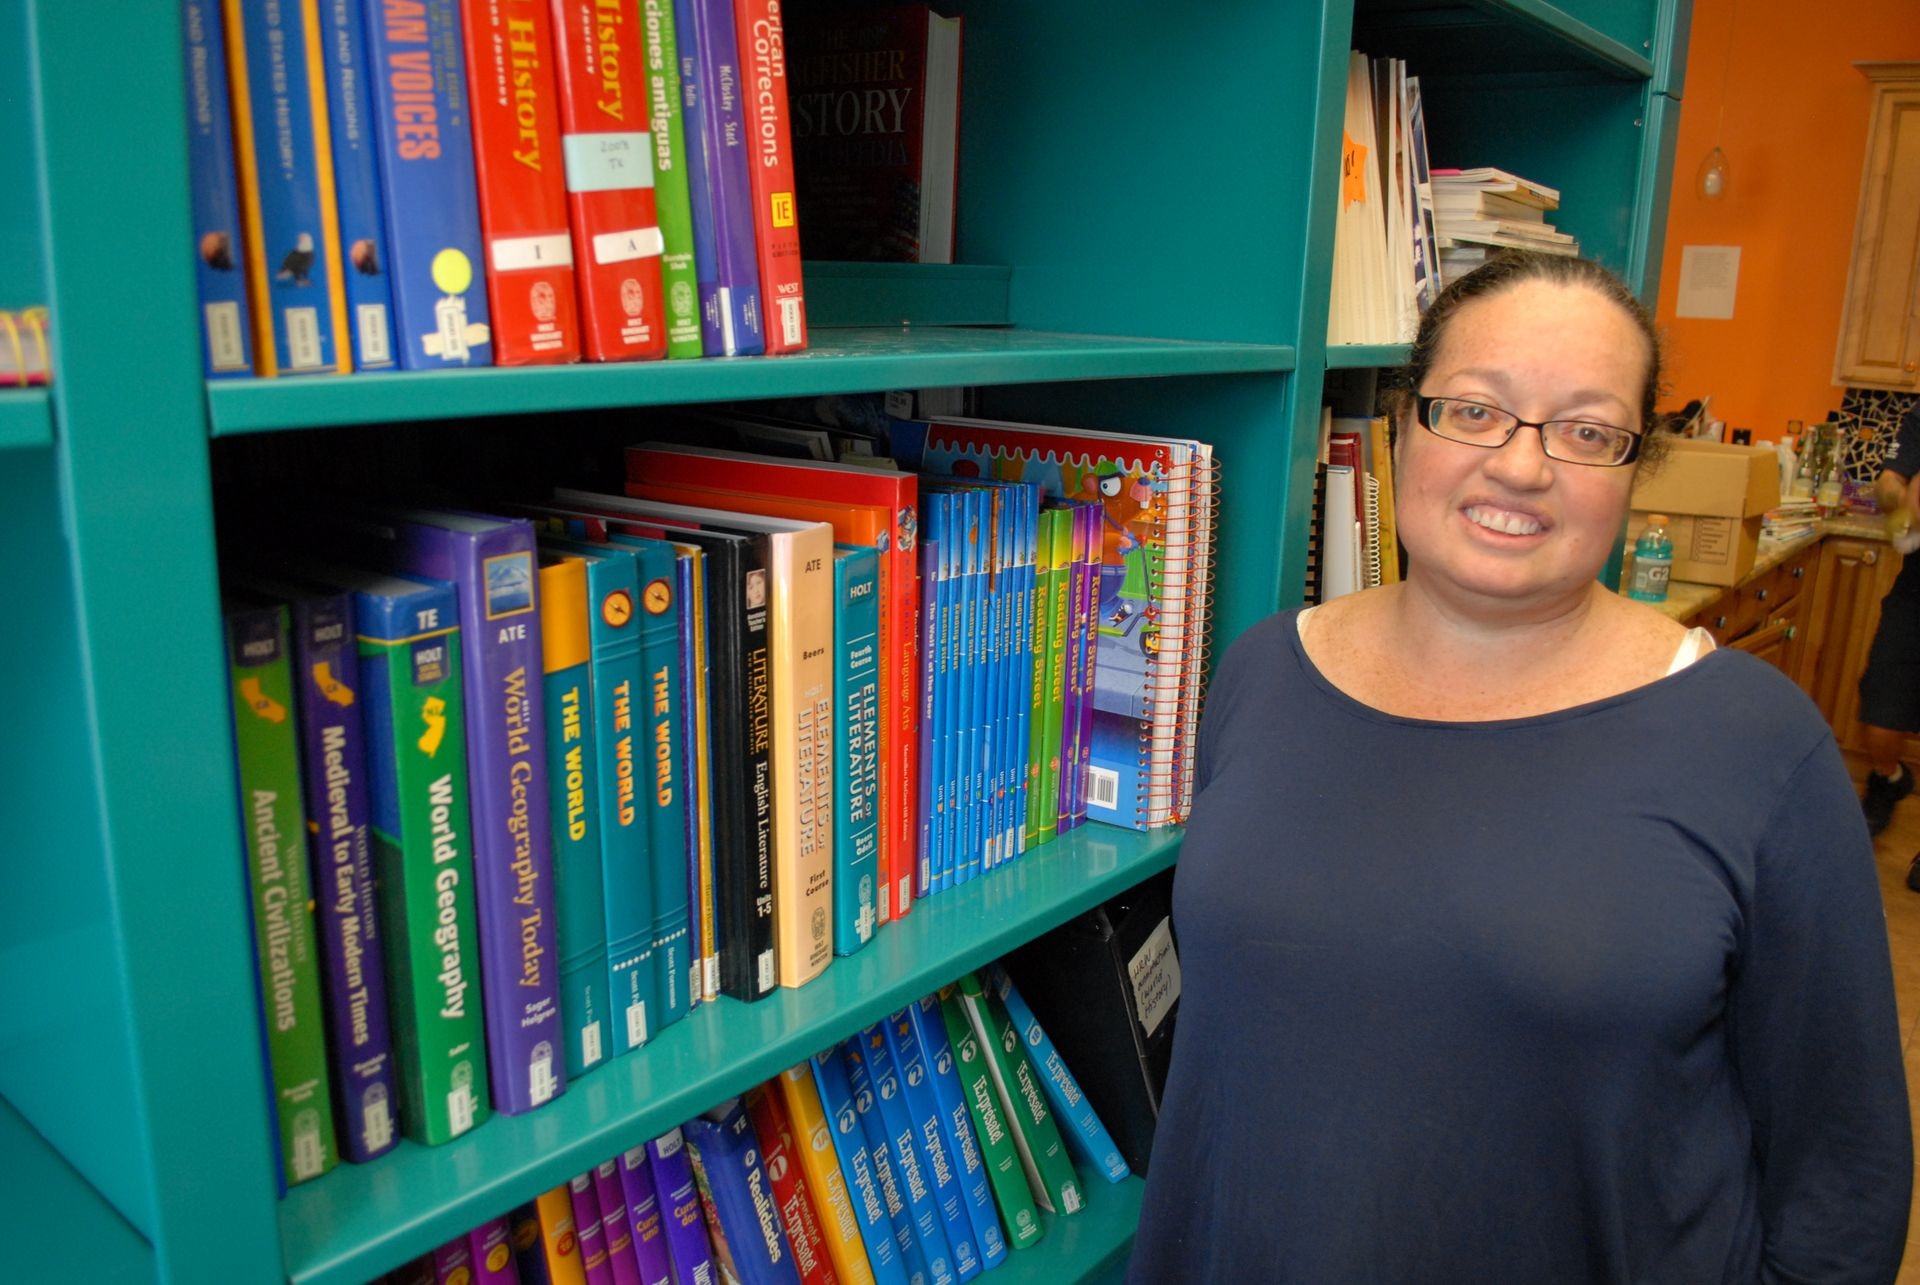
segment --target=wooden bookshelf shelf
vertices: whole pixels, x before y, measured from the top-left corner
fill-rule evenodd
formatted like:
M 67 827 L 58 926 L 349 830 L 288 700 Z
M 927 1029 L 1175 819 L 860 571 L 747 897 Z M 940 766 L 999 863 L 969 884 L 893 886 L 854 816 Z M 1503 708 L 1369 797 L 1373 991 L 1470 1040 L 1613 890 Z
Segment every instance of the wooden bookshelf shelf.
M 917 903 L 905 921 L 883 928 L 865 950 L 834 962 L 815 982 L 750 1005 L 724 999 L 669 1027 L 642 1051 L 598 1069 L 571 1086 L 560 1099 L 526 1116 L 497 1116 L 462 1139 L 434 1149 L 406 1142 L 372 1165 L 348 1165 L 291 1191 L 281 1205 L 282 1244 L 290 1280 L 300 1285 L 357 1285 L 734 1095 L 1172 864 L 1181 842 L 1177 828 L 1144 834 L 1091 823 L 981 879 Z M 1087 1210 L 1088 1231 L 1062 1235 L 1049 1260 L 1057 1269 L 1032 1280 L 1074 1280 L 1129 1243 L 1115 1239 L 1124 1225 L 1129 1242 L 1139 1199 L 1121 1189 L 1104 1219 Z M 1094 1261 L 1082 1262 L 1072 1247 L 1082 1241 Z
M 27 447 L 43 447 L 51 444 L 53 440 L 50 398 L 44 389 L 0 390 L 0 450 Z
M 1294 365 L 1294 348 L 1284 345 L 1219 343 L 1055 333 L 1008 329 L 915 326 L 817 330 L 810 350 L 790 356 L 548 367 L 208 382 L 213 436 L 353 423 L 372 423 L 845 393 L 880 388 L 911 388 L 1287 371 Z
M 1389 344 L 1373 345 L 1343 344 L 1329 346 L 1327 350 L 1327 369 L 1395 368 L 1404 365 L 1408 358 L 1411 344 Z
M 153 1248 L 81 1175 L 4 1100 L 0 1097 L 0 1149 L 9 1216 L 24 1232 L 8 1252 L 8 1278 L 23 1281 L 48 1281 L 81 1278 L 104 1285 L 153 1280 L 156 1275 Z

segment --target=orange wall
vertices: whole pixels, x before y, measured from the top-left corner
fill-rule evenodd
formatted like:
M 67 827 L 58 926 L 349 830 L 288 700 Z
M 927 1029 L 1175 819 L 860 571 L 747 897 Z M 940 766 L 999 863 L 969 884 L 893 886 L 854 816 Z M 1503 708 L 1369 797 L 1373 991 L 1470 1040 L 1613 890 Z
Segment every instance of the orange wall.
M 1869 83 L 1851 64 L 1857 60 L 1920 60 L 1920 0 L 1695 0 L 1656 315 L 1669 343 L 1668 407 L 1711 393 L 1717 417 L 1732 427 L 1750 427 L 1759 441 L 1778 438 L 1788 419 L 1819 420 L 1840 404 L 1841 391 L 1832 381 L 1833 359 L 1846 283 L 1868 124 Z M 1730 320 L 1679 319 L 1674 314 L 1683 245 L 1739 245 L 1741 253 L 1734 317 Z M 1717 201 L 1699 196 L 1696 170 L 1717 141 L 1729 160 L 1729 186 Z

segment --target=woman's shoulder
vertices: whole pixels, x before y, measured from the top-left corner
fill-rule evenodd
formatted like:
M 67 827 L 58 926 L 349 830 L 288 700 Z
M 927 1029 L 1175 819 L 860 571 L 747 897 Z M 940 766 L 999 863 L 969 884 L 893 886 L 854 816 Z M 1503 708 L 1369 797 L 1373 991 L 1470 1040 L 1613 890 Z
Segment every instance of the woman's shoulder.
M 1778 763 L 1785 757 L 1796 763 L 1813 747 L 1832 738 L 1832 732 L 1812 700 L 1779 669 L 1747 653 L 1722 646 L 1658 686 L 1661 701 L 1654 703 L 1661 716 L 1681 734 L 1718 758 Z

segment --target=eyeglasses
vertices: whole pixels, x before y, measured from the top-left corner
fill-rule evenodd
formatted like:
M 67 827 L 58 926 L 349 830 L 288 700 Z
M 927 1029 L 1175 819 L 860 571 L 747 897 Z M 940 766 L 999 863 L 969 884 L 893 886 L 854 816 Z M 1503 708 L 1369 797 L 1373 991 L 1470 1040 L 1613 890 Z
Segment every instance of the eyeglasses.
M 1590 466 L 1610 467 L 1628 464 L 1637 457 L 1641 443 L 1641 434 L 1617 426 L 1575 419 L 1529 422 L 1501 408 L 1464 399 L 1415 396 L 1418 418 L 1425 427 L 1443 439 L 1489 449 L 1501 448 L 1524 426 L 1539 430 L 1545 454 L 1553 459 Z

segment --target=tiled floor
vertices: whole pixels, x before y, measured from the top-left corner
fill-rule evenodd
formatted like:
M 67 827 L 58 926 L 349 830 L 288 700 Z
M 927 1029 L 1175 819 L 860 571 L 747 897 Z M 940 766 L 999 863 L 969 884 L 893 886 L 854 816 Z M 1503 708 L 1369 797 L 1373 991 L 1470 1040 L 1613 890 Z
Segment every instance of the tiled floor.
M 1910 1106 L 1916 1129 L 1920 1131 L 1920 1038 L 1916 1038 L 1916 1028 L 1920 1026 L 1920 895 L 1905 887 L 1906 872 L 1916 852 L 1920 852 L 1920 795 L 1899 804 L 1892 823 L 1875 844 L 1887 920 L 1898 1006 L 1904 1043 Z M 1916 1205 L 1910 1218 L 1908 1252 L 1896 1285 L 1920 1285 L 1920 1173 L 1916 1173 Z M 1857 781 L 1865 776 L 1865 764 L 1852 763 Z M 1920 1156 L 1920 1132 L 1916 1133 L 1916 1154 Z

